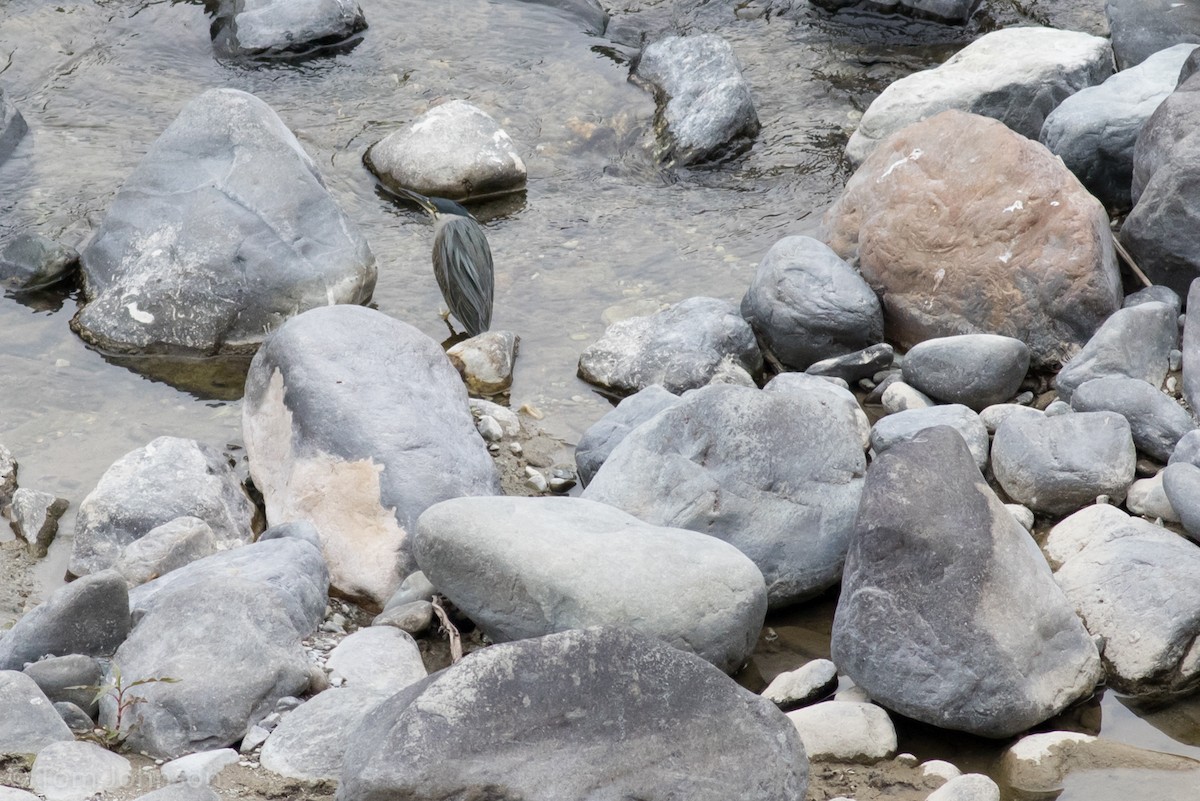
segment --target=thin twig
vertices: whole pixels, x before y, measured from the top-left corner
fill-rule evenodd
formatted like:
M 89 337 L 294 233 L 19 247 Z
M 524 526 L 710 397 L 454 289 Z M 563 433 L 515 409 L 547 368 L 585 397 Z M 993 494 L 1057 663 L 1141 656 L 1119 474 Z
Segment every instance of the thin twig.
M 435 595 L 431 601 L 433 609 L 449 639 L 452 663 L 456 663 L 463 658 L 463 651 L 460 633 L 456 627 L 451 621 L 442 603 L 441 596 Z
M 1122 259 L 1126 262 L 1136 276 L 1143 282 L 1146 287 L 1154 285 L 1150 280 L 1138 266 L 1131 255 L 1120 242 L 1117 237 L 1113 234 L 1113 242 L 1117 252 Z

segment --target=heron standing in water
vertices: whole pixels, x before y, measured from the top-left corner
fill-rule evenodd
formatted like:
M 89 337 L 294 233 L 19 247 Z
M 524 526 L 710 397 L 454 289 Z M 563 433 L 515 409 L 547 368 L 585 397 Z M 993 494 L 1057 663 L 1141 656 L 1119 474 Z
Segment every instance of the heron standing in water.
M 480 225 L 462 205 L 448 199 L 426 196 L 401 188 L 394 188 L 395 193 L 417 204 L 430 216 L 435 225 L 432 259 L 435 277 L 447 306 L 470 336 L 476 336 L 490 328 L 493 306 L 494 280 L 493 260 L 487 240 Z

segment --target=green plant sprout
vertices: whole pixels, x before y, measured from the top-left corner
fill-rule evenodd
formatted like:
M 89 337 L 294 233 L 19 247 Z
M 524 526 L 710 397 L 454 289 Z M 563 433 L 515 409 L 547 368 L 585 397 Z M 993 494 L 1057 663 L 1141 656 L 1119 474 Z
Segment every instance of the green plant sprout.
M 180 679 L 169 677 L 151 677 L 137 680 L 128 684 L 124 683 L 119 665 L 112 663 L 109 681 L 98 685 L 79 685 L 66 688 L 73 690 L 88 690 L 96 693 L 91 703 L 98 703 L 106 696 L 112 697 L 116 704 L 116 714 L 113 726 L 98 725 L 88 737 L 109 750 L 117 750 L 136 729 L 138 725 L 137 721 L 126 723 L 128 714 L 136 706 L 145 702 L 145 698 L 129 693 L 136 687 L 153 683 L 178 683 Z

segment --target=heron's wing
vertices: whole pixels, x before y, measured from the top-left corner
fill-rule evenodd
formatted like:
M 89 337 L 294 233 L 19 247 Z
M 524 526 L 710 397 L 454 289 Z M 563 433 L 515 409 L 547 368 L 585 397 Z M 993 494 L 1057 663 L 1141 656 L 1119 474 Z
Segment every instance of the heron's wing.
M 493 304 L 494 280 L 492 256 L 483 230 L 473 219 L 461 217 L 440 218 L 433 251 L 435 276 L 449 308 L 472 337 L 490 328 Z

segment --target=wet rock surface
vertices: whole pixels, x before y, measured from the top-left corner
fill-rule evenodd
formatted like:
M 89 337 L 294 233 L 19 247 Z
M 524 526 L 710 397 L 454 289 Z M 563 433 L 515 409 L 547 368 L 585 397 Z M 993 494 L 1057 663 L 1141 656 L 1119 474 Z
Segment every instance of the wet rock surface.
M 318 0 L 314 2 L 296 3 L 285 0 L 220 0 L 212 27 L 214 48 L 219 56 L 227 58 L 270 59 L 307 57 L 327 50 L 342 50 L 354 44 L 354 37 L 366 28 L 367 22 L 356 0 Z

